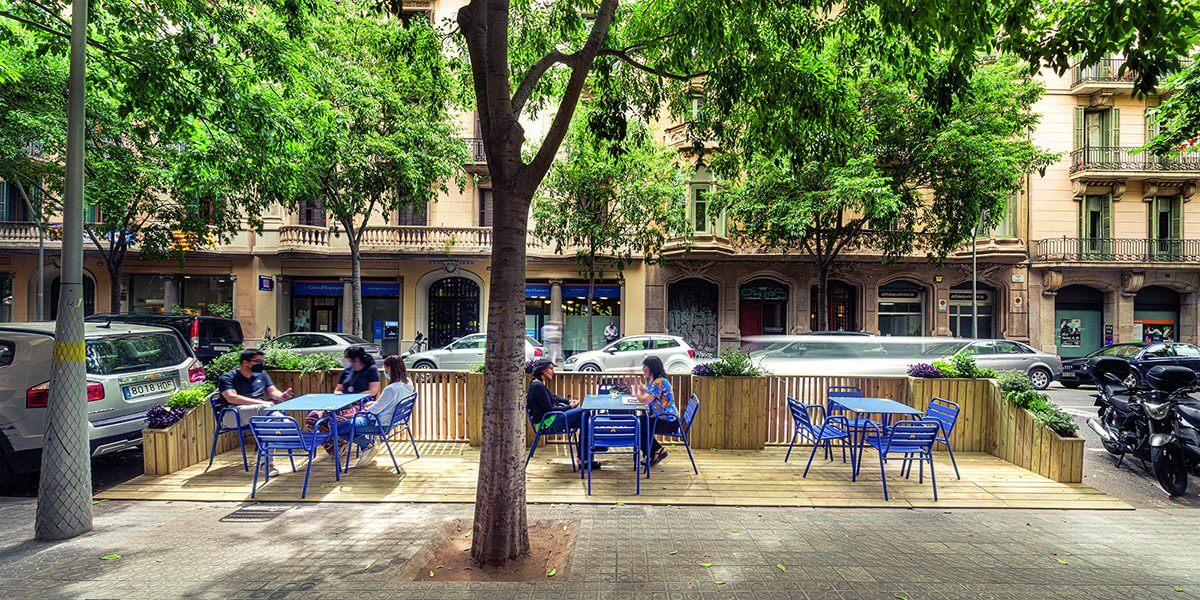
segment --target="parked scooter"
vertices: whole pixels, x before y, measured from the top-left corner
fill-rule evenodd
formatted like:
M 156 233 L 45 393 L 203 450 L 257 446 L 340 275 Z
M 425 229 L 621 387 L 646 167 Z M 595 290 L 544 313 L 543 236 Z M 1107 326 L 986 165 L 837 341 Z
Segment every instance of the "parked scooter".
M 1161 366 L 1150 369 L 1146 378 L 1153 390 L 1145 393 L 1142 403 L 1149 421 L 1150 436 L 1149 440 L 1151 465 L 1153 472 L 1161 487 L 1171 496 L 1181 496 L 1187 491 L 1189 470 L 1200 464 L 1200 402 L 1186 394 L 1196 390 L 1197 374 L 1190 369 L 1178 366 Z
M 1187 394 L 1196 389 L 1197 375 L 1190 369 L 1178 366 L 1162 366 L 1151 368 L 1143 380 L 1145 388 L 1130 389 L 1125 386 L 1131 368 L 1125 360 L 1115 357 L 1099 357 L 1089 361 L 1088 367 L 1095 381 L 1099 382 L 1100 394 L 1095 395 L 1099 419 L 1087 419 L 1088 426 L 1098 434 L 1107 452 L 1119 457 L 1118 466 L 1127 454 L 1138 457 L 1155 476 L 1161 487 L 1170 495 L 1177 496 L 1186 493 L 1188 470 L 1200 463 L 1200 404 Z

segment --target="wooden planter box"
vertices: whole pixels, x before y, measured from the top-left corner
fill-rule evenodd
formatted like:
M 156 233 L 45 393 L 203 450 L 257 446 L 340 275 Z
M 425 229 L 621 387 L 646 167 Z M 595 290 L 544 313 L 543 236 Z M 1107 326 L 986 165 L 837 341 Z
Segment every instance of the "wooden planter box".
M 143 445 L 144 473 L 148 475 L 167 475 L 209 459 L 215 423 L 214 417 L 210 406 L 205 405 L 192 410 L 180 421 L 165 429 L 143 429 Z M 222 453 L 237 447 L 238 443 L 234 433 L 224 433 L 217 443 L 217 454 Z
M 704 377 L 692 376 L 691 381 L 691 392 L 702 402 L 691 430 L 691 445 L 697 448 L 739 449 L 762 450 L 767 438 L 767 424 L 769 377 Z M 688 399 L 676 396 L 681 414 L 686 407 Z
M 988 452 L 991 438 L 991 430 L 990 426 L 995 383 L 988 379 L 935 379 L 909 378 L 908 405 L 923 411 L 926 410 L 930 399 L 936 397 L 955 402 L 960 405 L 960 414 L 951 437 L 951 443 L 954 450 L 968 452 Z

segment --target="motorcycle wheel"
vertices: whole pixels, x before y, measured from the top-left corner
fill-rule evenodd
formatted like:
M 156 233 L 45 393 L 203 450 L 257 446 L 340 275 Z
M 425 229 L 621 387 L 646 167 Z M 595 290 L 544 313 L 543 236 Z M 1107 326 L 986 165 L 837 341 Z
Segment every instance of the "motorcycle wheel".
M 1186 491 L 1188 484 L 1188 468 L 1186 463 L 1183 459 L 1182 450 L 1178 445 L 1172 444 L 1166 446 L 1151 448 L 1151 465 L 1155 476 L 1164 491 L 1173 497 L 1183 495 Z
M 1125 452 L 1125 446 L 1117 441 L 1109 442 L 1101 438 L 1102 444 L 1107 452 L 1114 456 L 1122 456 Z M 1107 411 L 1100 415 L 1101 424 L 1111 432 L 1116 428 L 1111 426 Z

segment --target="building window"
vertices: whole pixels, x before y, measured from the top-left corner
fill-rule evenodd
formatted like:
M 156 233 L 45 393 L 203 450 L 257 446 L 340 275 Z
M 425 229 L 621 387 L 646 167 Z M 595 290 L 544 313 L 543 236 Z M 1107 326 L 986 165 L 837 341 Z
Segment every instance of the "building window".
M 926 294 L 924 288 L 915 282 L 900 280 L 881 286 L 878 293 L 878 314 L 880 334 L 890 336 L 919 336 L 925 333 L 925 302 Z
M 26 208 L 24 200 L 16 185 L 5 181 L 0 181 L 0 221 L 8 221 L 13 222 L 26 221 Z
M 481 189 L 479 196 L 478 226 L 483 227 L 492 227 L 493 223 L 494 208 L 493 201 L 493 191 L 490 189 Z
M 1120 136 L 1120 116 L 1119 109 L 1088 110 L 1084 107 L 1076 107 L 1075 120 L 1074 143 L 1075 149 L 1084 151 L 1081 159 L 1084 165 L 1113 162 L 1119 159 Z
M 1017 237 L 1017 227 L 1018 193 L 1014 192 L 1008 196 L 1005 202 L 1001 216 L 992 231 L 992 237 L 997 238 L 1012 238 Z
M 0 274 L 0 322 L 12 322 L 13 289 L 13 279 L 11 275 L 7 274 Z
M 705 167 L 701 166 L 693 176 L 689 188 L 689 200 L 687 210 L 687 217 L 697 234 L 725 235 L 725 217 L 724 212 L 715 215 L 711 205 L 711 194 L 714 188 L 713 179 Z
M 428 205 L 420 207 L 412 206 L 405 206 L 399 209 L 397 219 L 397 224 L 401 226 L 427 226 Z
M 323 198 L 318 197 L 316 198 L 302 201 L 299 208 L 298 221 L 300 225 L 322 227 L 326 227 L 326 216 L 324 207 Z
M 1107 254 L 1111 245 L 1112 231 L 1112 199 L 1111 195 L 1084 196 L 1081 205 L 1080 230 L 1080 237 L 1084 239 L 1082 246 L 1083 253 L 1092 256 L 1099 256 Z
M 1154 254 L 1158 257 L 1178 256 L 1182 250 L 1181 246 L 1183 237 L 1182 226 L 1183 200 L 1181 195 L 1180 196 L 1154 197 L 1149 204 L 1149 234 L 1152 241 Z

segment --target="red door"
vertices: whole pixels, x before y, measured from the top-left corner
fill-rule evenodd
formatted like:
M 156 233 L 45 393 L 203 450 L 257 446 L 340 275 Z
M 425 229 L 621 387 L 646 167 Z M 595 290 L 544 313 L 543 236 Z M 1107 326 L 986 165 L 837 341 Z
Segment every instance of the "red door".
M 740 331 L 742 336 L 762 335 L 762 305 L 761 301 L 752 301 L 742 300 L 740 307 Z

